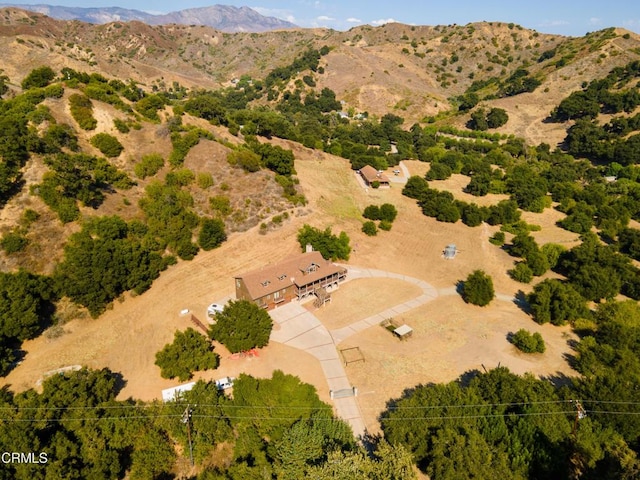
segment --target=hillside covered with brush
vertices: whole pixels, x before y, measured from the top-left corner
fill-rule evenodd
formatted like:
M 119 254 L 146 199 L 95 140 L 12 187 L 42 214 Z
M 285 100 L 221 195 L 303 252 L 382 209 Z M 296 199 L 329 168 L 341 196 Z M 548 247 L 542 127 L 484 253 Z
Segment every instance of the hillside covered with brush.
M 450 384 L 420 386 L 406 390 L 380 417 L 382 433 L 372 457 L 358 447 L 346 424 L 334 418 L 313 388 L 277 371 L 270 380 L 242 376 L 232 399 L 201 382 L 188 399 L 210 409 L 194 422 L 200 478 L 354 478 L 414 478 L 416 467 L 433 479 L 485 477 L 496 471 L 514 478 L 635 478 L 640 470 L 636 391 L 640 385 L 637 302 L 640 298 L 640 38 L 629 31 L 611 28 L 577 38 L 548 35 L 503 23 L 438 26 L 360 26 L 347 32 L 309 30 L 230 34 L 199 26 L 151 26 L 137 22 L 96 25 L 56 20 L 15 9 L 0 9 L 0 46 L 4 52 L 0 87 L 0 375 L 19 370 L 25 342 L 43 335 L 54 340 L 68 320 L 100 317 L 117 302 L 131 302 L 148 292 L 165 272 L 251 232 L 265 239 L 298 218 L 332 218 L 360 233 L 362 217 L 327 207 L 324 194 L 342 186 L 303 183 L 297 173 L 301 161 L 324 161 L 351 174 L 367 165 L 390 173 L 405 161 L 427 166 L 424 174 L 407 177 L 399 198 L 411 204 L 426 224 L 415 223 L 418 233 L 449 224 L 496 231 L 487 241 L 513 257 L 513 269 L 499 273 L 523 286 L 516 299 L 537 324 L 571 325 L 576 336 L 572 365 L 577 377 L 546 379 L 514 375 L 504 369 L 466 374 Z M 123 380 L 115 372 L 85 370 L 46 381 L 42 393 L 4 391 L 0 402 L 20 420 L 38 422 L 27 438 L 63 459 L 45 466 L 12 467 L 12 478 L 34 478 L 38 474 L 142 478 L 168 476 L 187 463 L 187 440 L 179 420 L 181 407 L 114 400 Z M 26 411 L 53 406 L 63 410 L 72 404 L 105 418 L 98 433 L 65 410 L 57 420 Z M 573 234 L 565 244 L 535 239 L 541 227 L 529 219 L 553 211 L 553 227 Z M 576 434 L 574 398 L 590 399 L 589 416 Z M 241 408 L 274 408 L 282 415 L 269 419 L 237 416 Z M 11 445 L 23 432 L 12 423 L 0 424 L 0 445 Z M 392 227 L 368 210 L 368 236 Z M 123 428 L 104 413 L 113 407 L 120 419 L 136 411 L 136 423 Z M 473 421 L 459 417 L 467 406 L 475 407 Z M 97 450 L 92 439 L 99 438 L 108 448 Z

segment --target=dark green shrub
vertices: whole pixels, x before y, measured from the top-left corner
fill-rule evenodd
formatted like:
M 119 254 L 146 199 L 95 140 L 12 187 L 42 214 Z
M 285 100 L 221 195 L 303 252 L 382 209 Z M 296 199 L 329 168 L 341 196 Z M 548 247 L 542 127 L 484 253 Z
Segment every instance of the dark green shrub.
M 235 353 L 263 347 L 268 344 L 273 324 L 270 315 L 263 309 L 253 302 L 242 300 L 229 302 L 221 312 L 216 315 L 216 322 L 209 330 L 210 337 L 222 343 L 230 352 Z
M 380 207 L 376 205 L 370 205 L 365 208 L 363 213 L 363 217 L 370 220 L 379 220 L 381 219 L 380 214 Z
M 504 245 L 505 241 L 505 233 L 501 231 L 497 231 L 493 236 L 489 238 L 489 242 L 495 245 L 500 246 Z
M 398 213 L 396 208 L 393 204 L 386 203 L 382 205 L 381 204 L 379 214 L 379 219 L 391 223 L 396 219 Z
M 533 278 L 533 273 L 531 269 L 526 262 L 518 262 L 513 269 L 508 271 L 509 275 L 515 280 L 522 283 L 530 283 Z
M 531 270 L 534 276 L 540 276 L 545 274 L 549 268 L 549 264 L 545 255 L 539 250 L 535 250 L 527 255 L 526 260 L 527 264 Z
M 377 235 L 377 229 L 376 224 L 372 221 L 368 221 L 363 224 L 362 229 L 362 230 L 365 234 L 369 236 L 373 236 Z
M 116 117 L 113 121 L 114 125 L 119 132 L 125 134 L 129 133 L 130 132 L 130 128 L 126 122 Z
M 36 87 L 38 88 L 45 87 L 55 78 L 55 73 L 50 67 L 46 66 L 42 66 L 31 71 L 24 79 L 21 83 L 21 86 L 24 90 Z
M 480 306 L 486 306 L 492 301 L 495 296 L 495 293 L 491 277 L 481 270 L 476 270 L 470 274 L 464 282 L 462 290 L 462 298 L 468 303 Z
M 541 253 L 545 256 L 549 267 L 551 269 L 555 268 L 557 264 L 562 253 L 566 251 L 565 247 L 558 244 L 551 243 L 543 245 L 540 249 Z
M 453 171 L 449 165 L 442 163 L 432 163 L 430 169 L 427 173 L 425 177 L 426 180 L 443 180 L 447 179 L 452 175 Z
M 185 332 L 176 331 L 173 343 L 165 345 L 163 349 L 157 352 L 155 364 L 161 368 L 161 376 L 164 378 L 172 378 L 176 377 L 181 381 L 185 381 L 192 378 L 192 372 L 213 369 L 217 368 L 219 364 L 219 356 L 213 352 L 213 348 L 209 339 L 192 328 L 188 328 Z
M 541 335 L 537 332 L 532 334 L 528 331 L 524 329 L 521 329 L 511 336 L 510 340 L 512 344 L 520 350 L 526 353 L 544 353 L 546 349 L 545 343 Z
M 119 156 L 124 149 L 123 145 L 113 136 L 106 133 L 99 133 L 91 138 L 90 143 L 95 147 L 99 149 L 102 154 L 109 158 L 114 158 Z
M 25 249 L 28 244 L 28 239 L 23 235 L 17 232 L 11 232 L 4 235 L 0 241 L 0 246 L 7 254 L 11 254 L 19 252 Z
M 84 95 L 78 94 L 72 94 L 69 98 L 70 110 L 71 114 L 81 128 L 85 130 L 94 130 L 97 126 L 97 121 L 93 116 L 93 105 L 90 99 Z
M 588 315 L 587 302 L 571 284 L 555 279 L 547 279 L 536 285 L 531 293 L 527 297 L 527 302 L 529 303 L 534 320 L 538 323 L 542 324 L 550 322 L 554 325 L 563 325 Z
M 418 200 L 422 199 L 426 194 L 429 190 L 428 182 L 423 178 L 419 176 L 411 176 L 408 180 L 404 187 L 402 193 L 406 196 Z
M 392 223 L 387 221 L 383 221 L 385 220 L 381 221 L 380 222 L 378 226 L 380 230 L 389 231 L 390 231 L 392 227 Z
M 158 153 L 152 153 L 143 156 L 140 162 L 136 163 L 134 167 L 134 172 L 137 177 L 143 179 L 147 177 L 155 175 L 164 165 L 165 162 L 162 156 Z
M 149 95 L 139 100 L 135 103 L 134 108 L 145 117 L 150 120 L 155 122 L 159 122 L 160 118 L 158 114 L 158 110 L 164 107 L 166 101 L 161 96 L 153 94 L 154 95 Z
M 227 155 L 227 160 L 230 165 L 240 168 L 247 172 L 255 172 L 261 169 L 261 164 L 260 157 L 252 151 L 246 149 L 234 150 Z
M 460 209 L 462 222 L 466 225 L 470 227 L 475 227 L 481 225 L 485 219 L 488 214 L 488 209 L 479 207 L 477 204 L 473 203 L 471 204 L 464 204 Z
M 487 113 L 486 120 L 489 128 L 493 129 L 502 126 L 508 122 L 509 118 L 507 113 L 504 109 L 498 108 L 493 108 Z
M 349 237 L 345 232 L 341 232 L 338 236 L 332 234 L 330 226 L 323 231 L 306 224 L 299 230 L 297 238 L 302 250 L 305 251 L 307 244 L 311 245 L 315 250 L 320 252 L 325 259 L 338 260 L 348 260 L 351 250 Z
M 222 244 L 227 239 L 224 222 L 218 219 L 203 219 L 201 228 L 199 233 L 198 242 L 201 248 L 206 251 L 216 248 Z
M 232 210 L 231 203 L 229 197 L 222 195 L 217 195 L 209 199 L 209 204 L 212 210 L 220 216 L 225 217 L 231 214 Z

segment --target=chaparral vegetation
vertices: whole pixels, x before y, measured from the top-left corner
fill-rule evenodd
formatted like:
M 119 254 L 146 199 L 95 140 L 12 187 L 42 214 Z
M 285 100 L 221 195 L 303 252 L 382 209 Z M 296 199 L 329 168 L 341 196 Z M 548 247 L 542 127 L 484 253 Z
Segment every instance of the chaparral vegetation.
M 444 26 L 362 25 L 348 31 L 289 29 L 259 33 L 218 31 L 205 26 L 117 21 L 104 25 L 59 20 L 9 7 L 2 9 L 0 100 L 0 452 L 37 452 L 48 461 L 4 463 L 0 478 L 369 479 L 531 478 L 632 479 L 640 477 L 640 306 L 640 36 L 611 27 L 576 38 L 547 34 L 496 21 Z M 243 272 L 264 270 L 311 248 L 325 258 L 256 283 L 268 300 L 263 304 L 231 298 Z M 319 285 L 322 269 L 334 262 L 347 279 Z M 282 301 L 285 293 L 302 284 L 315 302 Z M 182 388 L 177 400 L 161 402 L 162 389 Z

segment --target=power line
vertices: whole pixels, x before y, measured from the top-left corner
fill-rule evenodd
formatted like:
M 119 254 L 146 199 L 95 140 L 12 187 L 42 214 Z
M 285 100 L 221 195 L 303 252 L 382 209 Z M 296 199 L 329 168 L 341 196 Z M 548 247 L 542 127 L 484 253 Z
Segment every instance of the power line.
M 533 412 L 514 412 L 455 415 L 435 415 L 404 417 L 387 417 L 382 422 L 389 422 L 431 420 L 456 420 L 490 418 L 519 417 L 532 417 L 566 415 L 574 415 L 576 410 L 563 410 L 559 411 Z M 48 422 L 56 422 L 122 420 L 158 418 L 184 418 L 184 414 L 144 416 L 121 416 L 99 417 L 39 418 L 0 418 L 0 421 L 23 423 Z M 300 420 L 300 417 L 288 416 L 241 415 L 210 415 L 193 413 L 190 417 L 204 419 L 262 420 L 282 420 L 293 421 Z M 613 411 L 585 410 L 585 413 L 623 415 L 640 415 L 640 412 L 626 411 Z M 342 419 L 334 417 L 314 417 L 313 420 L 319 422 L 327 422 L 342 421 Z
M 0 414 L 4 411 L 18 412 L 23 411 L 62 411 L 85 410 L 136 409 L 162 409 L 171 408 L 180 409 L 190 405 L 194 407 L 240 409 L 277 409 L 319 411 L 334 411 L 332 406 L 258 405 L 246 405 L 195 403 L 168 402 L 166 403 L 154 403 L 130 405 L 119 405 L 73 406 L 62 407 L 42 406 L 34 407 L 12 406 L 0 406 Z M 406 406 L 388 406 L 386 411 L 423 410 L 461 408 L 484 408 L 529 406 L 561 404 L 567 404 L 577 401 L 573 399 L 569 400 L 558 400 L 523 402 L 471 404 L 426 405 Z M 590 404 L 629 405 L 640 405 L 640 402 L 595 400 L 576 400 L 583 403 Z M 361 407 L 366 410 L 378 410 L 378 407 Z

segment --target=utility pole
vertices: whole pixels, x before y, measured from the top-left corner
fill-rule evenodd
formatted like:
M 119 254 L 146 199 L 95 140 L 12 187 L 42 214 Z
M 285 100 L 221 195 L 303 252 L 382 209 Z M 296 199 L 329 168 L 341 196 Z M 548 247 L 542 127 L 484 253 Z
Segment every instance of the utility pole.
M 191 434 L 191 429 L 190 427 L 192 410 L 191 409 L 189 404 L 182 416 L 182 423 L 185 423 L 187 427 L 187 433 L 189 446 L 190 458 L 191 465 L 194 466 L 193 451 L 192 447 Z
M 586 411 L 579 400 L 575 400 L 571 402 L 574 403 L 576 410 L 576 414 L 574 422 L 573 430 L 572 434 L 575 440 L 577 433 L 577 428 L 579 420 L 580 420 L 586 417 L 587 415 Z

